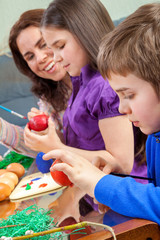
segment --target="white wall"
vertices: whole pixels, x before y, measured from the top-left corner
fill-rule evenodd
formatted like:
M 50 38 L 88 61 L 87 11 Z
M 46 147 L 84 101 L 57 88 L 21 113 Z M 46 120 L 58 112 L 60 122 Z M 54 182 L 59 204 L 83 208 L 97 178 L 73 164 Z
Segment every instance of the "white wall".
M 122 17 L 127 16 L 133 12 L 140 6 L 148 3 L 159 2 L 160 2 L 159 0 L 156 1 L 152 0 L 101 0 L 101 1 L 105 6 L 113 20 L 116 20 Z
M 11 27 L 18 18 L 19 18 L 20 14 L 27 10 L 37 8 L 46 8 L 52 0 L 0 0 L 0 54 L 2 54 L 4 48 L 5 49 L 7 45 L 8 47 L 8 35 Z M 113 20 L 115 20 L 125 16 L 127 16 L 137 9 L 139 6 L 148 3 L 155 2 L 152 0 L 101 0 L 107 9 Z

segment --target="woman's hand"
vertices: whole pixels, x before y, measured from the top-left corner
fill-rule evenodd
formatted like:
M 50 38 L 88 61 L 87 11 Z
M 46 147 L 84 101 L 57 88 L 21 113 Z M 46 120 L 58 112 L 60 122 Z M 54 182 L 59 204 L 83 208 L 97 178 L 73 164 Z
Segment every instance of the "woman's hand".
M 55 125 L 51 118 L 49 118 L 48 123 L 48 127 L 45 131 L 39 132 L 31 131 L 28 127 L 28 125 L 27 124 L 24 130 L 24 141 L 26 145 L 26 146 L 35 151 L 40 151 L 45 153 L 54 149 L 60 148 L 64 145 L 63 144 L 60 139 L 55 128 Z

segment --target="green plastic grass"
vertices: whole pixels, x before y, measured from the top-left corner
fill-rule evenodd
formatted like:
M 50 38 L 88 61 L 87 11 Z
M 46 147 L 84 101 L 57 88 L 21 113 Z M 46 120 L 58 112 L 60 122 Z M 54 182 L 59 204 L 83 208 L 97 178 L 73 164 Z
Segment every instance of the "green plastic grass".
M 0 169 L 5 169 L 10 163 L 14 163 L 14 162 L 22 164 L 25 169 L 27 170 L 31 165 L 34 159 L 30 157 L 25 156 L 17 153 L 13 151 L 10 152 L 4 157 L 2 161 L 0 161 Z
M 28 230 L 32 230 L 35 232 L 34 233 L 43 231 L 51 229 L 57 226 L 54 222 L 54 219 L 50 216 L 51 212 L 51 210 L 46 210 L 42 208 L 40 208 L 36 205 L 33 205 L 29 207 L 21 211 L 16 211 L 15 215 L 11 215 L 6 219 L 4 219 L 0 220 L 0 227 L 11 225 L 19 225 L 21 226 L 19 226 L 4 228 L 0 229 L 0 237 L 4 236 L 9 237 L 13 237 L 24 236 L 26 231 Z M 63 239 L 64 235 L 61 231 L 56 233 L 37 237 L 32 238 L 35 240 L 40 240 L 59 239 Z M 25 225 L 21 225 L 22 224 L 26 224 Z

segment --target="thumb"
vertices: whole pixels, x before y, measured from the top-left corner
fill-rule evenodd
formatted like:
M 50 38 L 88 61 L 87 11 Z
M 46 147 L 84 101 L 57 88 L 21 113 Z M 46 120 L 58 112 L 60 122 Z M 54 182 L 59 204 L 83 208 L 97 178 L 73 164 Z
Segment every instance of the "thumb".
M 52 132 L 54 128 L 55 130 L 55 124 L 51 117 L 49 117 L 48 120 L 48 125 L 49 129 L 52 129 Z

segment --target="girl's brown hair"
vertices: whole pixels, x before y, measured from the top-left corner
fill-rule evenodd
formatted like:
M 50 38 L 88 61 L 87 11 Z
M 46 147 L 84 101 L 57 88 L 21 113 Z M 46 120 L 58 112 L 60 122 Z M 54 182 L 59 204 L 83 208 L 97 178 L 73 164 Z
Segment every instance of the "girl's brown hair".
M 63 81 L 58 81 L 58 82 L 48 79 L 44 79 L 38 76 L 31 70 L 21 54 L 17 45 L 17 38 L 21 32 L 23 30 L 31 26 L 36 26 L 34 27 L 40 28 L 40 24 L 44 11 L 44 9 L 34 9 L 25 12 L 21 15 L 17 22 L 15 23 L 11 29 L 9 37 L 9 44 L 12 54 L 14 60 L 17 67 L 22 73 L 30 78 L 32 82 L 32 86 L 31 91 L 39 98 L 51 104 L 54 109 L 58 112 L 65 109 L 69 97 L 68 94 L 68 88 L 64 83 Z
M 50 3 L 49 7 L 46 9 L 41 22 L 41 27 L 55 27 L 60 29 L 64 29 L 69 31 L 78 39 L 82 46 L 88 54 L 90 60 L 90 64 L 93 68 L 97 69 L 97 58 L 98 50 L 102 37 L 107 33 L 114 29 L 114 25 L 106 9 L 103 5 L 99 0 L 55 0 Z

